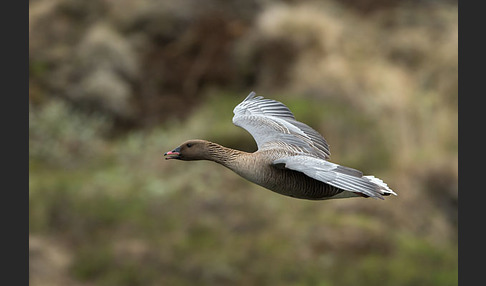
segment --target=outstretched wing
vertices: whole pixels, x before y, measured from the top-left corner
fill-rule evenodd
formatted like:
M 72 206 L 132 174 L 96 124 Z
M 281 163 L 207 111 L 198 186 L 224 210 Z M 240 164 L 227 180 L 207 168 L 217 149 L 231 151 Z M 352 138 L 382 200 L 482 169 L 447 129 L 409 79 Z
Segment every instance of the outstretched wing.
M 299 153 L 306 153 L 322 159 L 329 159 L 330 155 L 329 147 L 325 139 L 316 131 L 304 123 L 297 121 L 291 111 L 283 103 L 273 100 L 264 98 L 260 96 L 256 96 L 255 92 L 251 92 L 243 101 L 235 107 L 234 111 L 233 123 L 237 126 L 244 128 L 252 135 L 256 142 L 259 150 L 281 146 Z
M 383 181 L 373 176 L 363 176 L 361 171 L 346 167 L 323 160 L 309 156 L 300 155 L 281 158 L 274 161 L 273 164 L 279 167 L 301 172 L 312 178 L 322 182 L 341 189 L 347 191 L 364 194 L 365 196 L 383 199 L 383 197 L 391 194 L 396 195 Z

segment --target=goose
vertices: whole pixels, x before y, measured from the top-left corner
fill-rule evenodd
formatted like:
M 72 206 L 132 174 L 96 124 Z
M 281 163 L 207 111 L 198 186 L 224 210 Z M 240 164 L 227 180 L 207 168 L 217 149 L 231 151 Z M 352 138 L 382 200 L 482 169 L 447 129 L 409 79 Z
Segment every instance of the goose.
M 383 181 L 373 176 L 364 176 L 361 171 L 330 162 L 330 152 L 328 143 L 319 133 L 304 123 L 297 121 L 288 107 L 278 101 L 258 96 L 252 91 L 245 99 L 234 108 L 233 124 L 244 129 L 250 133 L 256 142 L 258 150 L 251 153 L 233 149 L 206 140 L 194 139 L 186 141 L 171 151 L 164 153 L 165 159 L 173 159 L 186 161 L 201 160 L 213 161 L 226 167 L 242 177 L 254 183 L 279 194 L 299 199 L 318 200 L 358 197 L 381 199 L 385 196 L 396 195 Z

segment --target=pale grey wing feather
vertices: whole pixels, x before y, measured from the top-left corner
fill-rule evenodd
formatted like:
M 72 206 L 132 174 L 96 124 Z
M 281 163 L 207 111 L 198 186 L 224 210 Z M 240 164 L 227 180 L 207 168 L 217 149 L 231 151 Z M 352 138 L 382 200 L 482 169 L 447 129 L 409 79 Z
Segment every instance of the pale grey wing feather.
M 241 127 L 248 131 L 254 138 L 257 144 L 259 150 L 267 148 L 273 148 L 277 146 L 283 146 L 297 152 L 310 154 L 320 158 L 327 159 L 330 157 L 329 147 L 325 139 L 316 131 L 304 123 L 297 121 L 291 111 L 285 105 L 280 102 L 258 96 L 253 91 L 239 104 L 235 107 L 234 111 L 233 123 L 237 126 Z
M 346 191 L 354 192 L 358 192 L 370 197 L 383 199 L 383 195 L 396 194 L 381 180 L 372 176 L 363 176 L 361 171 L 339 165 L 320 159 L 309 156 L 301 155 L 291 156 L 278 159 L 273 162 L 274 165 L 301 172 L 310 177 Z

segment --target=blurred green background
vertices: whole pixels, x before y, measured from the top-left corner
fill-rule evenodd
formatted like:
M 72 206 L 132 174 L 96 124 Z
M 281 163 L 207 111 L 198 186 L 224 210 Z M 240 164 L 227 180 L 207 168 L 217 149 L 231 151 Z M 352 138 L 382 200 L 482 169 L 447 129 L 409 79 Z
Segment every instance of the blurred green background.
M 457 163 L 458 12 L 457 1 L 433 0 L 284 1 L 260 0 L 238 1 L 31 0 L 29 4 L 29 284 L 35 285 L 457 285 L 458 272 L 457 233 L 458 174 Z M 303 121 L 324 135 L 331 147 L 331 161 L 380 177 L 399 195 L 382 201 L 362 198 L 313 202 L 284 197 L 252 184 L 213 162 L 163 161 L 163 154 L 186 139 L 201 138 L 246 151 L 256 150 L 252 136 L 231 123 L 233 108 L 251 91 L 283 102 Z

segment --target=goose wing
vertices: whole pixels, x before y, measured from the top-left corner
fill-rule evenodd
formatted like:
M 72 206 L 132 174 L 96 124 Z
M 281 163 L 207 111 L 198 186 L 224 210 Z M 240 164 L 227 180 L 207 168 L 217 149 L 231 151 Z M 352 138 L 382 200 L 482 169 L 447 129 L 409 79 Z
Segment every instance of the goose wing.
M 303 155 L 297 155 L 281 158 L 276 160 L 272 163 L 280 168 L 285 168 L 303 173 L 312 178 L 343 190 L 362 194 L 368 197 L 378 198 L 383 199 L 383 197 L 391 194 L 396 195 L 383 181 L 373 176 L 363 176 L 361 171 L 329 162 L 324 160 L 309 156 Z
M 251 92 L 242 102 L 235 107 L 234 111 L 233 123 L 237 126 L 244 128 L 252 135 L 256 142 L 259 150 L 269 148 L 282 147 L 295 152 L 309 154 L 322 159 L 329 159 L 330 155 L 329 147 L 325 139 L 316 131 L 304 123 L 297 121 L 292 113 L 283 103 L 273 100 L 264 98 L 260 96 L 256 96 L 255 92 Z

